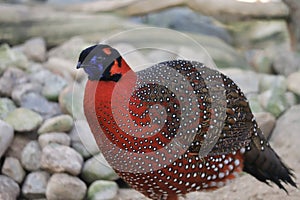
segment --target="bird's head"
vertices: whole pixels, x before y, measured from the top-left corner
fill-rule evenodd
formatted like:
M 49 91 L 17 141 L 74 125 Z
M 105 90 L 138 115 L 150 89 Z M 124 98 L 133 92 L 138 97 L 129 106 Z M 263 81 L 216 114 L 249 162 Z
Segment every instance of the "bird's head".
M 105 81 L 113 81 L 117 82 L 122 76 L 129 69 L 127 65 L 123 60 L 119 52 L 115 49 L 107 45 L 101 44 L 97 44 L 99 45 L 94 45 L 87 48 L 83 50 L 80 54 L 77 66 L 77 69 L 82 67 L 88 75 L 89 80 L 94 81 L 102 80 Z

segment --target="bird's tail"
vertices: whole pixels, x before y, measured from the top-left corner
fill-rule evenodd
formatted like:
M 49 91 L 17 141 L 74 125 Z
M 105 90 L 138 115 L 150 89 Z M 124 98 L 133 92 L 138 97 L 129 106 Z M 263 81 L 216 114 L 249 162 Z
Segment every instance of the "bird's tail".
M 293 179 L 294 177 L 292 170 L 283 163 L 280 158 L 267 142 L 262 133 L 258 127 L 257 133 L 253 138 L 249 145 L 246 149 L 244 163 L 244 171 L 252 175 L 259 180 L 269 185 L 269 181 L 273 182 L 280 188 L 284 190 L 288 193 L 282 183 L 289 184 L 297 188 L 297 186 Z

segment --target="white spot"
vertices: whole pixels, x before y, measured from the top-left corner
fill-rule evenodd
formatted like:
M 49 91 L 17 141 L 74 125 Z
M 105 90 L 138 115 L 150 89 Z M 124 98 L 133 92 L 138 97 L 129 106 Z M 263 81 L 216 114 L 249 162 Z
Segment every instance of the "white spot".
M 237 158 L 234 162 L 235 166 L 237 166 L 241 163 L 240 162 Z

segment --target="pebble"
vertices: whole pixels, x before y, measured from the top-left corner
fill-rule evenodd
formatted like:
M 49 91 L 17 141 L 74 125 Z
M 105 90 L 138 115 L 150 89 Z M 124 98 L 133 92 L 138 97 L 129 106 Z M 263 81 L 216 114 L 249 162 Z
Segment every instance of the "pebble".
M 36 83 L 33 83 L 30 82 L 26 83 L 15 86 L 12 92 L 12 98 L 17 105 L 24 106 L 20 104 L 22 103 L 22 100 L 26 94 L 34 92 L 35 93 L 40 93 L 42 89 L 42 86 L 40 84 Z
M 118 176 L 110 166 L 105 159 L 102 153 L 100 153 L 95 156 L 87 160 L 84 164 L 82 171 L 82 179 L 86 181 L 87 183 L 91 183 L 95 181 L 100 179 L 103 180 L 114 180 L 118 179 Z
M 287 84 L 288 90 L 294 93 L 299 96 L 300 96 L 300 71 L 292 73 L 287 77 Z
M 41 84 L 42 86 L 42 90 L 41 92 L 43 96 L 52 101 L 57 101 L 58 99 L 59 94 L 63 88 L 67 85 L 67 81 L 63 78 L 60 76 L 53 73 L 48 70 L 46 70 L 44 69 L 32 74 L 31 73 L 31 78 L 30 78 L 32 82 L 37 82 Z
M 14 157 L 18 159 L 18 160 L 22 160 L 21 159 L 22 152 L 24 148 L 32 139 L 28 133 L 26 134 L 20 133 L 16 133 L 14 137 L 12 142 L 8 148 L 5 155 L 10 157 Z M 0 144 L 0 148 L 1 150 L 1 146 Z
M 11 97 L 12 93 L 13 90 L 16 85 L 21 84 L 28 81 L 25 72 L 17 68 L 13 67 L 8 67 L 10 68 L 7 68 L 2 76 L 1 75 L 0 82 L 0 95 L 2 96 Z
M 46 189 L 48 181 L 49 177 L 50 179 L 50 175 L 48 172 L 42 171 L 36 171 L 28 174 L 26 178 L 22 187 L 22 193 L 26 198 L 30 199 L 34 199 L 45 198 Z
M 42 168 L 50 172 L 56 173 L 61 172 L 67 172 L 73 175 L 78 175 L 81 171 L 83 160 L 82 156 L 76 151 L 73 149 L 67 146 L 61 145 L 55 143 L 51 143 L 43 148 L 42 152 L 41 163 L 41 168 Z
M 158 27 L 171 28 L 178 31 L 186 32 L 190 32 L 199 34 L 200 33 L 204 35 L 213 36 L 218 38 L 230 44 L 232 41 L 231 35 L 227 31 L 227 30 L 220 26 L 214 23 L 214 19 L 208 16 L 201 15 L 199 12 L 196 12 L 186 7 L 176 7 L 174 8 L 164 9 L 164 10 L 147 14 L 146 17 L 142 17 L 134 18 L 136 20 L 140 19 L 143 22 L 152 26 Z M 135 8 L 138 9 L 140 8 Z
M 0 120 L 0 152 L 0 158 L 1 158 L 11 144 L 13 140 L 14 136 L 14 131 L 12 126 L 4 121 Z
M 256 72 L 270 74 L 272 73 L 272 60 L 269 55 L 268 56 L 267 50 L 257 49 L 251 49 L 245 52 L 245 53 L 247 61 L 249 62 Z
M 99 148 L 92 133 L 86 120 L 76 120 L 74 124 L 74 126 L 69 135 L 70 135 L 73 144 L 77 142 L 82 143 L 82 144 L 91 155 L 94 155 L 100 152 Z
M 248 99 L 251 110 L 251 111 L 255 113 L 264 112 L 264 109 L 263 109 L 259 100 L 259 98 L 258 94 L 255 94 L 251 93 L 253 94 L 249 94 L 247 95 L 247 99 Z
M 291 51 L 290 45 L 278 45 L 277 48 L 273 48 L 275 49 L 275 54 L 273 64 L 273 68 L 276 73 L 279 74 L 286 76 L 288 76 L 293 73 L 297 72 L 300 68 L 300 61 L 299 56 L 295 53 Z
M 131 189 L 124 188 L 120 188 L 118 191 L 118 194 L 117 199 L 120 200 L 150 200 L 142 194 L 135 190 Z
M 2 174 L 6 175 L 10 177 L 18 183 L 22 183 L 23 179 L 24 178 L 26 173 L 25 172 L 20 163 L 19 160 L 13 157 L 6 157 L 4 161 L 4 163 L 2 167 Z
M 26 56 L 31 60 L 33 61 L 42 62 L 46 60 L 46 43 L 44 39 L 40 37 L 35 37 L 37 38 L 34 38 L 27 40 L 23 46 L 23 51 Z
M 220 70 L 229 77 L 240 87 L 244 94 L 253 93 L 258 93 L 259 89 L 259 79 L 256 73 L 252 71 L 247 71 L 233 68 L 231 69 L 226 69 Z M 250 83 L 252 84 L 249 84 Z
M 77 74 L 78 70 L 76 70 L 74 66 L 77 64 L 63 58 L 54 57 L 50 57 L 46 63 L 45 62 L 45 67 L 49 70 L 55 74 L 59 75 L 69 82 L 72 82 L 75 78 Z
M 67 132 L 71 130 L 73 126 L 73 122 L 74 124 L 72 117 L 69 115 L 61 115 L 45 120 L 38 130 L 38 134 L 40 134 L 52 132 Z
M 43 119 L 39 114 L 29 109 L 25 108 L 17 108 L 8 114 L 8 115 L 5 119 L 5 121 L 11 125 L 14 129 L 15 131 L 20 132 L 28 132 L 36 130 L 40 125 L 42 123 Z
M 258 97 L 261 104 L 264 109 L 269 112 L 276 117 L 280 116 L 288 107 L 289 106 L 287 100 L 286 101 L 285 91 L 278 89 L 273 88 L 262 93 Z
M 17 67 L 21 69 L 25 69 L 28 67 L 29 63 L 27 57 L 22 53 L 24 52 L 17 51 L 11 48 L 10 48 L 8 44 L 3 44 L 1 45 L 0 46 L 0 53 L 1 57 L 0 70 L 0 74 L 2 74 L 8 67 L 13 66 Z
M 83 49 L 89 46 L 91 44 L 87 44 L 81 37 L 74 37 L 69 40 L 58 46 L 51 49 L 48 53 L 49 59 L 52 57 L 61 58 L 68 60 L 75 61 L 73 60 L 77 61 L 78 57 L 78 56 L 82 50 Z M 76 64 L 77 63 L 74 63 L 74 69 Z
M 87 188 L 86 184 L 77 177 L 72 176 L 64 173 L 56 173 L 58 174 L 53 174 L 48 182 L 46 192 L 46 196 L 47 200 L 61 200 L 65 199 L 72 200 L 80 200 L 84 199 L 86 192 Z
M 0 98 L 0 119 L 2 119 L 6 118 L 7 115 L 15 109 L 16 109 L 16 106 L 12 100 L 8 98 Z
M 57 115 L 59 115 L 61 114 L 61 110 L 59 104 L 56 102 L 52 102 L 47 100 L 45 97 L 38 93 L 34 92 L 30 92 L 22 96 L 21 103 L 20 101 L 20 106 L 30 109 L 40 114 L 43 118 L 43 119 L 47 119 Z
M 0 199 L 3 200 L 16 200 L 19 195 L 20 191 L 19 185 L 12 179 L 6 176 L 2 175 L 0 175 Z
M 35 141 L 30 141 L 24 148 L 22 152 L 21 158 L 21 162 L 25 169 L 29 171 L 34 171 L 39 169 L 40 167 L 41 156 L 42 154 L 41 149 L 37 141 L 33 140 Z
M 85 119 L 84 113 L 83 110 L 83 100 L 84 86 L 77 83 L 75 83 L 73 84 L 68 86 L 60 93 L 59 100 L 58 100 L 61 107 L 63 113 L 66 113 L 72 115 L 74 119 Z
M 285 93 L 285 97 L 287 101 L 289 107 L 293 106 L 297 104 L 297 96 L 293 93 L 288 91 L 288 92 Z
M 49 144 L 51 143 L 55 143 L 67 146 L 70 146 L 71 140 L 69 135 L 65 133 L 53 132 L 55 133 L 45 133 L 40 135 L 38 139 L 39 145 L 40 143 L 41 148 L 43 148 Z
M 90 153 L 91 152 L 87 150 L 87 147 L 80 142 L 72 142 L 71 147 L 72 145 L 72 148 L 76 150 L 79 154 L 81 154 L 84 159 L 90 158 L 93 155 Z
M 254 113 L 255 119 L 256 117 L 257 122 L 263 133 L 266 138 L 270 138 L 271 136 L 271 134 L 276 122 L 276 119 L 271 113 L 267 112 L 262 112 L 258 113 Z
M 300 145 L 299 135 L 300 125 L 300 105 L 295 105 L 288 109 L 283 115 L 279 117 L 276 123 L 271 139 L 274 144 L 274 146 L 279 147 L 285 151 L 287 156 L 288 155 L 292 153 L 295 153 L 291 160 L 295 161 L 296 165 L 300 162 L 300 158 L 298 155 L 299 150 L 298 149 Z
M 99 180 L 94 182 L 89 186 L 87 194 L 87 199 L 90 200 L 108 200 L 113 199 L 116 197 L 118 190 L 118 185 L 113 181 Z
M 259 76 L 259 88 L 260 92 L 262 92 L 266 91 L 270 89 L 279 89 L 283 91 L 285 91 L 287 88 L 287 81 L 285 77 L 281 75 L 276 75 L 264 74 Z

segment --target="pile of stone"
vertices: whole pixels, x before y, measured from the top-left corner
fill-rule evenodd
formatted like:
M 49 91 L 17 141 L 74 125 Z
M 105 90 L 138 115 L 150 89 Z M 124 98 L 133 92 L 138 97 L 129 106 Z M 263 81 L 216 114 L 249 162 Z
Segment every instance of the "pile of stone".
M 139 199 L 143 198 L 140 194 L 129 189 L 121 188 L 117 181 L 118 177 L 108 164 L 99 150 L 82 113 L 82 99 L 86 77 L 82 70 L 75 70 L 78 55 L 82 49 L 90 45 L 81 38 L 73 38 L 59 46 L 47 51 L 44 38 L 33 38 L 18 46 L 10 47 L 6 44 L 0 45 L 0 155 L 1 159 L 0 166 L 1 173 L 0 178 L 0 199 L 14 199 L 18 198 L 33 199 L 72 199 L 76 200 L 85 199 Z M 258 74 L 253 71 L 229 68 L 221 70 L 235 80 L 249 98 L 251 106 L 263 131 L 268 135 L 272 132 L 277 118 L 280 117 L 281 127 L 276 126 L 277 132 L 292 125 L 297 126 L 295 122 L 300 119 L 299 113 L 291 112 L 299 107 L 297 98 L 300 94 L 300 71 L 292 72 L 287 75 Z M 147 63 L 154 57 L 164 57 L 160 50 L 145 54 L 140 54 L 139 59 Z M 130 44 L 121 44 L 127 48 Z M 295 140 L 296 136 L 287 139 Z M 287 143 L 277 144 L 282 146 Z

